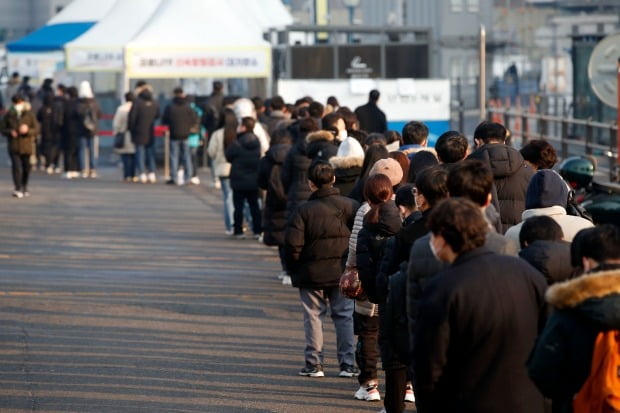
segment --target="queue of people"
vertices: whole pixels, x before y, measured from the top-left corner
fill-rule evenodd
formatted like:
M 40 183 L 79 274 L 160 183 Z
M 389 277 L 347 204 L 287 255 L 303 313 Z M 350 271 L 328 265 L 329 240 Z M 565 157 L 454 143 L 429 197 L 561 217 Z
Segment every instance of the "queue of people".
M 507 129 L 499 123 L 481 122 L 473 132 L 473 149 L 463 133 L 451 130 L 440 135 L 434 148 L 428 147 L 429 128 L 421 121 L 409 121 L 401 131 L 389 131 L 377 90 L 369 92 L 369 103 L 353 111 L 332 97 L 327 106 L 306 96 L 289 105 L 280 97 L 247 99 L 223 96 L 221 85 L 214 83 L 214 93 L 203 108 L 194 107 L 181 88 L 175 89 L 173 101 L 163 110 L 162 123 L 170 127 L 172 176 L 168 183 L 180 185 L 196 178 L 190 136 L 206 132 L 213 175 L 221 191 L 225 233 L 242 243 L 249 229 L 252 239 L 278 248 L 281 267 L 277 279 L 298 290 L 305 337 L 300 376 L 317 379 L 333 372 L 323 341 L 324 319 L 328 309 L 336 331 L 335 376 L 358 379 L 350 394 L 361 403 L 383 401 L 383 412 L 402 412 L 414 401 L 418 412 L 549 412 L 590 412 L 617 411 L 618 387 L 605 394 L 596 386 L 602 379 L 597 375 L 620 339 L 620 229 L 610 225 L 597 226 L 569 208 L 570 187 L 553 168 L 558 158 L 550 144 L 534 140 L 519 151 L 506 142 Z M 156 182 L 152 127 L 160 112 L 150 86 L 141 81 L 115 113 L 114 124 L 125 181 Z M 27 196 L 29 157 L 40 126 L 25 99 L 17 93 L 2 125 L 2 133 L 8 137 L 16 193 Z M 63 118 L 63 132 L 71 129 L 76 151 L 64 153 L 82 160 L 65 168 L 92 168 L 86 175 L 93 177 L 95 161 L 81 155 L 90 147 L 86 114 L 98 115 L 91 94 L 85 85 L 68 89 Z M 41 122 L 46 141 L 52 141 L 55 98 L 46 97 Z M 380 384 L 379 365 L 384 369 L 385 382 Z M 176 174 L 182 164 L 184 176 Z

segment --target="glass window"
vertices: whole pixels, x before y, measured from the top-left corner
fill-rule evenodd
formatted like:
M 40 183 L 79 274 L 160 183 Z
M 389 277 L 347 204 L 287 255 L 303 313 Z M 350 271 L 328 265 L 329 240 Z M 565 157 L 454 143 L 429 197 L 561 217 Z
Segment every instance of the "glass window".
M 450 60 L 450 76 L 452 79 L 463 78 L 463 62 L 461 58 L 457 57 L 452 57 Z
M 468 83 L 471 84 L 476 84 L 478 76 L 479 76 L 479 59 L 475 58 L 470 58 L 467 62 L 467 75 Z
M 479 12 L 480 8 L 480 1 L 478 0 L 466 0 L 467 2 L 467 8 L 468 12 Z
M 463 0 L 450 0 L 450 7 L 452 12 L 462 12 L 463 10 Z

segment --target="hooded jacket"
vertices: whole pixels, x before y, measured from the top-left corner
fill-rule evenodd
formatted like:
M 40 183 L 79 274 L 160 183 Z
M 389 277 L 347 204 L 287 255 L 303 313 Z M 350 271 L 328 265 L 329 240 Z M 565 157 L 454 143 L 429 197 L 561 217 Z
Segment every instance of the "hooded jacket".
M 228 147 L 225 152 L 227 161 L 231 163 L 230 180 L 231 188 L 236 191 L 251 191 L 258 190 L 258 167 L 260 159 L 260 150 L 261 146 L 257 137 L 252 133 L 245 133 L 238 136 L 235 142 Z
M 284 246 L 286 267 L 291 274 L 293 286 L 299 288 L 315 289 L 333 287 L 338 287 L 342 269 L 342 264 L 347 254 L 349 237 L 358 205 L 356 201 L 340 196 L 338 189 L 329 187 L 319 189 L 312 194 L 306 203 L 298 207 L 288 224 L 286 229 Z
M 263 242 L 267 245 L 271 245 L 284 246 L 284 231 L 286 226 L 287 216 L 287 200 L 286 193 L 282 184 L 281 179 L 282 168 L 287 154 L 290 150 L 291 144 L 276 144 L 269 149 L 265 155 L 260 161 L 258 175 L 258 186 L 266 191 L 263 227 Z
M 590 373 L 595 339 L 599 332 L 620 328 L 620 267 L 610 270 L 586 274 L 574 279 L 555 284 L 547 290 L 546 299 L 555 309 L 539 338 L 527 364 L 530 377 L 544 395 L 553 400 L 553 413 L 572 413 L 572 399 L 582 386 Z
M 154 136 L 154 125 L 155 121 L 159 116 L 159 107 L 157 103 L 153 98 L 152 92 L 149 87 L 141 89 L 132 105 L 129 115 L 128 127 L 130 132 L 133 143 L 140 145 L 149 145 Z
M 287 155 L 283 166 L 282 175 L 282 182 L 288 198 L 287 209 L 289 215 L 293 214 L 298 206 L 307 201 L 312 192 L 308 184 L 308 170 L 311 164 L 311 159 L 306 155 L 307 143 L 305 139 L 299 139 L 293 146 Z
M 190 134 L 190 130 L 191 128 L 199 125 L 200 120 L 197 114 L 190 105 L 185 97 L 177 97 L 179 96 L 173 98 L 172 102 L 165 108 L 162 118 L 162 124 L 170 126 L 170 140 L 187 140 Z
M 306 140 L 308 144 L 306 150 L 307 156 L 313 161 L 318 159 L 328 161 L 337 154 L 338 146 L 334 136 L 331 132 L 322 130 L 314 132 L 307 135 Z
M 330 164 L 334 167 L 336 180 L 334 186 L 339 189 L 342 194 L 346 196 L 350 194 L 361 174 L 363 162 L 363 158 L 353 157 L 339 157 L 335 156 L 329 159 Z
M 522 213 L 525 209 L 525 205 L 526 193 L 529 182 L 534 173 L 533 169 L 527 166 L 521 154 L 515 149 L 507 145 L 506 144 L 485 144 L 472 153 L 468 158 L 484 161 L 490 166 L 494 176 L 494 181 L 497 192 L 497 198 L 503 231 L 504 232 L 510 227 L 520 222 Z

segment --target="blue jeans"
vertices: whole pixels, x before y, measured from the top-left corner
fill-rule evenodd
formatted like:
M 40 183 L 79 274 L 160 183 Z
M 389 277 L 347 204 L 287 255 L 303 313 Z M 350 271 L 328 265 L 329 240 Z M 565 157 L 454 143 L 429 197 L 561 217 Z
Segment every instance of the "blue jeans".
M 179 163 L 179 157 L 180 155 L 184 170 L 185 182 L 188 182 L 192 175 L 192 169 L 191 152 L 187 140 L 170 140 L 170 151 L 171 179 L 175 181 L 178 185 L 177 178 L 177 174 Z
M 156 172 L 155 158 L 154 141 L 153 139 L 149 144 L 145 145 L 140 145 L 136 144 L 135 162 L 136 174 L 139 175 L 147 172 L 147 166 L 148 168 L 148 172 Z
M 121 159 L 123 166 L 123 178 L 130 178 L 134 177 L 135 167 L 135 155 L 133 154 L 121 154 Z
M 224 220 L 226 231 L 233 231 L 233 220 L 234 206 L 233 201 L 232 190 L 230 184 L 230 177 L 220 177 L 221 187 L 223 196 L 224 214 Z
M 78 168 L 81 172 L 86 170 L 86 148 L 88 148 L 88 160 L 89 170 L 96 170 L 96 163 L 94 143 L 94 137 L 81 136 L 78 140 Z
M 304 325 L 306 344 L 304 354 L 306 364 L 313 365 L 323 364 L 323 320 L 326 313 L 328 303 L 331 309 L 331 317 L 335 326 L 337 342 L 337 356 L 339 365 L 343 364 L 354 365 L 354 347 L 353 314 L 354 304 L 352 300 L 340 294 L 338 287 L 320 289 L 299 289 L 304 315 Z

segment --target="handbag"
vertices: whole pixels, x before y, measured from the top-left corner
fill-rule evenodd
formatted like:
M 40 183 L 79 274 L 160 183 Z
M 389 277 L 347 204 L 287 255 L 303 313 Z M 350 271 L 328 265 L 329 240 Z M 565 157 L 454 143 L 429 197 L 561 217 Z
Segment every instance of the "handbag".
M 120 132 L 116 134 L 114 140 L 114 148 L 119 149 L 123 148 L 125 145 L 125 133 L 121 132 Z
M 353 299 L 358 298 L 363 295 L 363 291 L 360 279 L 359 278 L 358 270 L 355 268 L 346 268 L 341 277 L 339 283 L 339 287 L 340 293 L 346 297 Z

